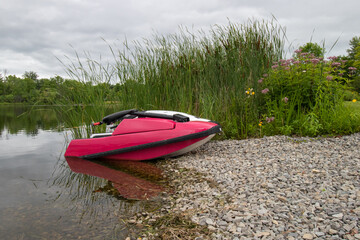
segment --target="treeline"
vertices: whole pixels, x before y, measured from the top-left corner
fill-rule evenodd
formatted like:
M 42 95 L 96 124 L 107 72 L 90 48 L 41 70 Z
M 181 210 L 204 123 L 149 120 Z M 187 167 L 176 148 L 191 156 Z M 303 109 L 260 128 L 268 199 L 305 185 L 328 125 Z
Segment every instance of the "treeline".
M 120 88 L 120 84 L 115 84 L 113 85 L 105 83 L 94 85 L 91 83 L 85 83 L 77 81 L 78 80 L 65 79 L 59 76 L 56 76 L 48 79 L 44 78 L 38 79 L 38 75 L 34 72 L 30 71 L 25 73 L 21 78 L 14 75 L 0 76 L 0 103 L 13 103 L 36 104 L 55 104 L 57 103 L 56 99 L 60 97 L 70 98 L 80 92 L 89 87 L 96 89 L 99 88 L 106 91 L 104 100 L 113 100 L 116 92 L 118 92 Z

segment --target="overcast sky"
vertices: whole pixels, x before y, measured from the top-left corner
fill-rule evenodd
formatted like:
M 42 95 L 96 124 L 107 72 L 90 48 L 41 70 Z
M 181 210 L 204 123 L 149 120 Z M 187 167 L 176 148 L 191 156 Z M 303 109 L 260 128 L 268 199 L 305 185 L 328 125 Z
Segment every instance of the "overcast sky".
M 164 35 L 178 32 L 178 26 L 185 26 L 189 28 L 206 30 L 213 25 L 227 25 L 229 19 L 232 23 L 245 23 L 249 18 L 270 20 L 274 15 L 281 26 L 286 28 L 286 36 L 291 44 L 296 47 L 311 41 L 319 43 L 324 40 L 327 50 L 339 39 L 337 44 L 327 56 L 340 55 L 346 55 L 350 39 L 355 36 L 360 36 L 360 0 L 337 1 L 333 0 L 239 0 L 130 0 L 6 0 L 0 0 L 0 72 L 20 76 L 26 71 L 36 71 L 40 77 L 67 76 L 62 65 L 57 58 L 65 60 L 65 56 L 74 57 L 74 50 L 80 53 L 84 51 L 90 52 L 92 56 L 101 56 L 106 59 L 110 54 L 108 47 L 103 39 L 112 44 L 116 43 L 120 47 L 125 38 L 129 41 L 150 38 L 154 32 Z

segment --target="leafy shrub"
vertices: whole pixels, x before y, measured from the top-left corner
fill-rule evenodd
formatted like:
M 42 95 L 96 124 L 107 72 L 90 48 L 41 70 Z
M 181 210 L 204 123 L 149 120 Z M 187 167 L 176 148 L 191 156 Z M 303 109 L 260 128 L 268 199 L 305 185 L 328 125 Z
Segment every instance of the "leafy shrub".
M 343 84 L 349 81 L 342 76 L 344 62 L 338 61 L 336 57 L 331 57 L 327 60 L 320 58 L 316 58 L 313 54 L 307 53 L 297 50 L 294 58 L 275 62 L 267 75 L 263 78 L 259 80 L 262 84 L 263 119 L 273 119 L 267 122 L 270 126 L 263 126 L 263 134 L 283 134 L 287 135 L 294 134 L 314 136 L 321 134 L 327 134 L 345 130 L 338 125 L 341 121 L 347 119 L 339 116 L 340 110 L 342 115 L 349 114 L 342 111 L 343 107 L 344 92 L 348 88 Z M 352 129 L 352 123 L 346 123 Z
M 356 76 L 356 78 L 355 76 L 351 84 L 351 85 L 355 91 L 359 94 L 360 94 L 360 76 Z

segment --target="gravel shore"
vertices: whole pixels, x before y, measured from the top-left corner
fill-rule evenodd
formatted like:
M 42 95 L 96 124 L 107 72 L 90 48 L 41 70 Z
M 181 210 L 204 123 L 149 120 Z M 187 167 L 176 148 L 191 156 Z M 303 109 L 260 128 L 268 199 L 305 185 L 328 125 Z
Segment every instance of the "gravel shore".
M 360 239 L 360 133 L 351 135 L 332 138 L 294 138 L 283 136 L 275 136 L 258 139 L 212 141 L 190 154 L 169 161 L 169 173 L 173 175 L 174 179 L 179 178 L 179 183 L 173 196 L 174 200 L 170 211 L 187 214 L 192 221 L 209 229 L 211 239 Z M 207 236 L 203 236 L 196 239 L 202 239 Z

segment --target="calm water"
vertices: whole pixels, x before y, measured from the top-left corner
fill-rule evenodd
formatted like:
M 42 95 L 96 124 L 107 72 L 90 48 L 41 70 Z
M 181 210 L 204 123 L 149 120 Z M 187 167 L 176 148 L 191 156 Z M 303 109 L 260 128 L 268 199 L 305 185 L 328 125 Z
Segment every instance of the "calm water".
M 140 163 L 113 161 L 95 161 L 91 162 L 78 159 L 64 159 L 63 154 L 67 145 L 67 132 L 61 129 L 62 123 L 58 122 L 58 117 L 53 107 L 0 106 L 0 199 L 0 239 L 122 239 L 129 235 L 136 236 L 136 229 L 130 229 L 121 221 L 147 208 L 156 208 L 160 203 L 156 200 L 156 196 L 165 189 L 160 169 L 152 163 Z

